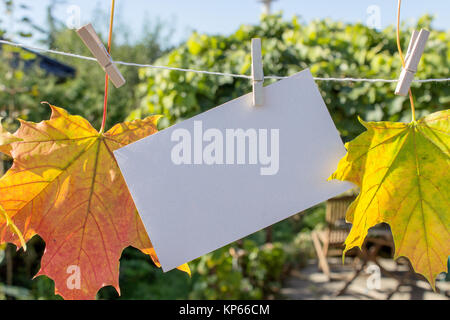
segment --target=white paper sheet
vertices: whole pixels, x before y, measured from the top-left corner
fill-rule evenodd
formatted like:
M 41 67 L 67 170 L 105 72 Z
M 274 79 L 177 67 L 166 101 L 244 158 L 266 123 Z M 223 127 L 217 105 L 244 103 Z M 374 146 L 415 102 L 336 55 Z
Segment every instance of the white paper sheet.
M 182 264 L 264 228 L 337 195 L 353 187 L 350 183 L 335 181 L 326 181 L 346 152 L 337 130 L 309 70 L 305 70 L 293 76 L 264 87 L 264 106 L 253 107 L 251 93 L 224 104 L 148 137 L 115 151 L 116 158 L 164 271 L 168 271 Z M 230 138 L 240 128 L 250 135 L 244 147 L 238 147 L 238 141 Z M 236 148 L 230 147 L 233 140 Z M 224 143 L 221 149 L 220 140 Z

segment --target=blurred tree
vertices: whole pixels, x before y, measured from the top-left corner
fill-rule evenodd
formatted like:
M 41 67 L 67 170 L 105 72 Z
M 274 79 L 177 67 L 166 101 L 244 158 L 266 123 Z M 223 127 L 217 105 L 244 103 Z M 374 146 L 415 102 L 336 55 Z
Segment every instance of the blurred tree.
M 47 74 L 38 68 L 24 68 L 25 60 L 36 58 L 33 54 L 21 49 L 0 46 L 0 60 L 10 62 L 14 54 L 19 54 L 21 63 L 13 69 L 9 63 L 0 64 L 0 116 L 4 118 L 6 125 L 13 129 L 19 124 L 13 120 L 18 117 L 34 121 L 40 121 L 49 116 L 50 112 L 49 108 L 40 104 L 41 101 L 47 101 L 52 104 L 67 108 L 71 113 L 83 115 L 95 126 L 100 127 L 102 114 L 104 87 L 104 72 L 96 62 L 51 55 L 54 58 L 75 68 L 77 73 L 76 78 L 63 80 Z M 123 25 L 116 23 L 115 30 L 115 39 L 121 39 L 120 43 L 113 42 L 113 53 L 116 60 L 134 61 L 144 63 L 150 63 L 160 56 L 166 51 L 165 34 L 166 30 L 162 22 L 158 22 L 153 25 L 146 25 L 139 39 L 135 41 L 130 40 L 131 34 Z M 123 121 L 130 112 L 138 106 L 143 94 L 137 88 L 139 81 L 138 69 L 134 67 L 120 67 L 122 73 L 127 81 L 126 85 L 118 90 L 112 87 L 110 91 L 108 125 Z M 74 30 L 67 29 L 64 24 L 55 18 L 52 9 L 47 9 L 49 27 L 43 27 L 44 38 L 40 37 L 42 43 L 62 51 L 77 53 L 88 56 L 92 56 Z
M 44 32 L 44 30 L 33 22 L 32 17 L 33 15 L 31 9 L 27 3 L 23 0 L 0 0 L 0 12 L 3 12 L 0 16 L 0 29 L 3 29 L 3 36 L 16 39 L 31 38 L 33 35 L 33 31 Z M 2 36 L 2 32 L 0 32 L 0 37 Z
M 397 79 L 402 65 L 397 53 L 395 31 L 393 27 L 378 31 L 358 23 L 352 24 L 327 20 L 316 20 L 307 24 L 301 23 L 296 16 L 290 21 L 283 21 L 280 15 L 264 16 L 258 26 L 243 25 L 231 36 L 213 36 L 195 33 L 183 44 L 158 60 L 155 64 L 170 66 L 250 75 L 251 69 L 250 42 L 253 37 L 262 37 L 262 50 L 265 75 L 288 76 L 308 67 L 316 77 L 341 77 Z M 154 69 L 142 69 L 140 74 L 143 81 L 142 88 L 147 94 L 140 107 L 131 113 L 130 118 L 136 118 L 155 113 L 164 115 L 161 125 L 165 127 L 221 104 L 251 91 L 251 82 L 245 79 Z M 410 121 L 410 107 L 407 98 L 394 95 L 395 83 L 361 83 L 318 81 L 318 86 L 338 128 L 345 139 L 351 139 L 363 130 L 357 119 L 358 114 L 365 120 L 376 121 L 381 120 Z M 434 29 L 427 44 L 416 78 L 445 78 L 450 72 L 450 46 L 450 33 Z M 446 82 L 413 84 L 413 91 L 417 101 L 416 106 L 418 117 L 450 106 L 450 88 Z M 412 28 L 403 26 L 402 33 L 403 48 L 407 47 Z M 425 27 L 431 29 L 431 16 L 424 16 L 418 20 L 418 28 Z M 272 82 L 265 80 L 266 85 Z

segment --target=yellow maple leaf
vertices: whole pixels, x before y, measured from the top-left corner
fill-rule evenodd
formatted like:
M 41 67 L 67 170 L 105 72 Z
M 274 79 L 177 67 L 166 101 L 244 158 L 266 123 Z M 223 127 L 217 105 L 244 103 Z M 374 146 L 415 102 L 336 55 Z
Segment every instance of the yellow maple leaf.
M 14 142 L 18 141 L 21 139 L 16 137 L 12 134 L 5 130 L 1 124 L 2 118 L 0 118 L 0 152 L 1 152 L 10 156 L 11 147 L 11 143 Z
M 393 235 L 395 246 L 395 258 L 405 256 L 410 260 L 415 271 L 423 275 L 435 289 L 435 279 L 438 274 L 447 270 L 447 260 L 450 253 L 450 130 L 449 118 L 450 109 L 432 114 L 418 121 L 409 123 L 379 122 L 366 122 L 359 120 L 368 130 L 346 145 L 348 152 L 340 162 L 336 171 L 329 179 L 334 179 L 350 181 L 360 187 L 360 194 L 348 209 L 346 219 L 353 224 L 345 243 L 345 252 L 354 247 L 361 247 L 370 228 L 382 222 L 389 223 Z

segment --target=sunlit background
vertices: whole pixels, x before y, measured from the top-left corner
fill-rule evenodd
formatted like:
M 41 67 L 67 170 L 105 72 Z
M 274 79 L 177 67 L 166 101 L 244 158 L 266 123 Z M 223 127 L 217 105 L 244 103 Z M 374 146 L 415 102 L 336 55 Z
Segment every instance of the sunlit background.
M 250 0 L 199 0 L 189 1 L 169 0 L 165 1 L 149 0 L 134 0 L 130 1 L 117 1 L 117 20 L 126 27 L 132 35 L 131 39 L 137 39 L 145 28 L 160 21 L 165 23 L 171 30 L 170 44 L 176 44 L 186 39 L 192 31 L 211 34 L 231 34 L 240 24 L 254 24 L 258 22 L 261 13 L 269 11 L 273 13 L 282 12 L 287 19 L 297 14 L 305 23 L 315 19 L 329 18 L 346 22 L 360 22 L 375 28 L 382 28 L 395 23 L 396 5 L 396 0 L 347 0 L 343 1 L 325 0 L 308 1 L 304 0 L 272 0 L 268 1 Z M 38 26 L 46 23 L 48 12 L 48 6 L 51 5 L 52 14 L 59 19 L 67 22 L 70 27 L 78 19 L 73 16 L 80 14 L 80 24 L 92 22 L 96 29 L 106 31 L 108 25 L 97 18 L 109 10 L 110 4 L 108 0 L 81 0 L 77 1 L 63 0 L 42 0 L 38 1 L 24 1 L 31 8 L 31 14 Z M 433 26 L 439 29 L 448 29 L 450 25 L 450 2 L 443 0 L 431 0 L 426 2 L 419 0 L 409 0 L 404 3 L 402 14 L 402 21 L 413 24 L 422 15 L 426 13 L 434 15 Z M 24 12 L 18 8 L 15 14 L 20 15 Z M 10 26 L 14 29 L 13 22 Z
M 315 77 L 337 77 L 397 79 L 402 68 L 397 50 L 395 28 L 397 0 L 276 0 L 262 2 L 254 0 L 116 0 L 112 55 L 114 60 L 249 75 L 251 71 L 250 42 L 255 36 L 262 39 L 264 74 L 288 76 L 308 67 Z M 422 276 L 412 276 L 413 284 L 399 288 L 397 279 L 381 274 L 380 286 L 372 286 L 369 280 L 378 274 L 374 263 L 367 268 L 347 287 L 345 280 L 351 278 L 361 261 L 352 254 L 341 264 L 342 245 L 350 227 L 344 220 L 346 209 L 355 196 L 353 192 L 330 200 L 191 262 L 192 278 L 179 271 L 164 273 L 152 263 L 149 257 L 136 249 L 128 248 L 123 252 L 120 264 L 121 298 L 112 287 L 102 288 L 96 297 L 100 299 L 301 299 L 448 299 L 450 284 L 448 275 L 440 274 L 437 286 L 441 292 L 433 292 Z M 12 132 L 19 126 L 17 118 L 38 122 L 49 118 L 49 108 L 39 102 L 47 101 L 85 118 L 97 129 L 101 125 L 105 74 L 96 62 L 0 44 L 0 115 L 3 127 Z M 251 91 L 251 82 L 246 79 L 146 68 L 118 66 L 128 83 L 120 89 L 110 86 L 107 128 L 117 123 L 156 114 L 164 115 L 159 124 L 161 129 L 207 110 Z M 73 29 L 90 22 L 106 43 L 111 1 L 0 0 L 0 38 L 39 47 L 92 56 Z M 408 98 L 394 95 L 395 83 L 316 81 L 343 141 L 350 141 L 364 130 L 357 117 L 372 121 L 411 121 L 411 111 Z M 416 75 L 417 79 L 448 78 L 450 73 L 450 0 L 408 0 L 403 2 L 402 12 L 401 43 L 406 50 L 412 30 L 424 27 L 432 31 Z M 56 299 L 53 281 L 44 275 L 33 279 L 39 268 L 46 243 L 36 235 L 28 244 L 27 253 L 10 245 L 0 245 L 0 299 Z M 412 84 L 418 118 L 436 111 L 450 108 L 450 87 L 448 82 Z M 411 270 L 406 260 L 394 262 L 389 229 L 385 226 L 381 228 L 388 241 L 376 253 L 385 268 L 401 277 Z M 331 230 L 338 233 L 322 258 L 329 264 L 335 281 L 330 280 L 318 263 L 321 251 L 314 235 L 325 234 Z M 3 154 L 0 158 L 0 176 L 11 167 L 12 160 Z

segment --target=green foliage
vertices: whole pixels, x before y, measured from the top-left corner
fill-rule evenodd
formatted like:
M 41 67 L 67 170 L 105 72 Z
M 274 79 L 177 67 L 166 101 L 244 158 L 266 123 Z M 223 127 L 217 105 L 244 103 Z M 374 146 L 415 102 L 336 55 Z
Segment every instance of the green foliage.
M 89 61 L 60 56 L 51 57 L 76 69 L 76 77 L 68 79 L 59 79 L 52 75 L 48 75 L 35 64 L 30 67 L 25 68 L 26 60 L 35 59 L 35 55 L 25 50 L 2 45 L 0 49 L 0 82 L 0 117 L 4 117 L 7 129 L 12 130 L 19 124 L 13 120 L 18 117 L 28 120 L 38 122 L 48 117 L 50 112 L 49 108 L 40 104 L 41 101 L 47 101 L 52 104 L 66 108 L 70 113 L 81 115 L 87 119 L 98 129 L 102 120 L 105 74 L 101 67 L 94 61 Z M 120 67 L 120 70 L 128 82 L 118 90 L 111 83 L 109 87 L 108 114 L 107 128 L 124 120 L 129 113 L 138 106 L 142 96 L 137 87 L 139 82 L 138 69 L 134 67 Z M 149 63 L 163 54 L 161 34 L 161 26 L 157 25 L 152 29 L 148 29 L 136 43 L 131 44 L 126 40 L 126 34 L 117 28 L 117 36 L 125 39 L 120 43 L 112 48 L 115 59 L 119 60 Z M 54 31 L 51 37 L 54 47 L 61 51 L 77 53 L 83 55 L 92 56 L 74 30 L 61 29 Z M 20 61 L 14 69 L 11 64 L 15 61 Z M 20 60 L 14 59 L 15 55 L 20 55 Z
M 249 280 L 245 278 L 238 264 L 238 260 L 235 249 L 230 246 L 228 246 L 201 257 L 194 267 L 191 266 L 194 284 L 190 296 L 193 299 L 236 299 L 240 298 L 247 299 L 258 299 L 262 298 L 262 293 L 260 289 L 252 285 Z
M 22 39 L 32 37 L 34 31 L 40 31 L 41 29 L 33 23 L 33 17 L 34 15 L 26 0 L 0 0 L 0 37 L 4 36 L 6 32 L 6 36 L 11 37 Z M 7 31 L 1 29 L 6 28 L 4 27 L 14 25 L 14 27 Z
M 266 298 L 270 295 L 276 293 L 280 287 L 286 260 L 286 255 L 281 243 L 277 243 L 260 246 L 254 241 L 247 239 L 242 242 L 242 245 L 230 245 L 203 256 L 192 264 L 193 278 L 194 285 L 189 297 L 192 299 L 259 299 Z
M 308 209 L 308 213 L 303 215 L 302 220 L 302 228 L 301 232 L 308 232 L 313 230 L 316 228 L 325 226 L 325 207 L 324 202 L 323 204 L 319 205 L 313 209 L 309 210 Z
M 138 300 L 153 299 L 187 299 L 191 286 L 191 280 L 187 274 L 174 270 L 164 274 L 161 269 L 156 267 L 153 263 L 151 263 L 149 257 L 138 250 L 130 247 L 123 252 L 120 264 L 120 278 L 121 296 L 119 297 L 116 291 L 112 287 L 108 287 L 101 289 L 98 295 L 99 299 L 120 299 L 125 300 L 134 299 Z
M 291 75 L 308 67 L 315 77 L 344 77 L 397 79 L 401 68 L 401 62 L 396 49 L 395 28 L 389 27 L 380 32 L 360 24 L 349 24 L 328 20 L 318 20 L 302 25 L 297 18 L 284 22 L 279 15 L 263 17 L 260 24 L 256 26 L 243 25 L 231 36 L 215 36 L 193 33 L 187 42 L 157 60 L 154 64 L 250 75 L 251 69 L 250 42 L 253 37 L 262 37 L 262 50 L 265 75 Z M 154 113 L 163 114 L 166 118 L 161 126 L 166 126 L 182 120 L 221 104 L 251 91 L 251 82 L 244 79 L 154 69 L 141 69 L 140 76 L 144 82 L 142 90 L 148 92 L 140 107 L 131 113 L 130 119 Z M 362 131 L 356 115 L 371 121 L 387 120 L 396 121 L 410 121 L 410 107 L 407 98 L 394 95 L 395 84 L 334 82 L 318 81 L 319 88 L 337 126 L 344 138 L 351 139 Z M 450 37 L 449 32 L 432 31 L 416 78 L 443 78 L 449 75 Z M 447 83 L 412 84 L 416 99 L 417 119 L 433 111 L 450 107 L 450 89 Z M 402 42 L 405 52 L 412 29 L 404 27 L 402 31 Z M 431 17 L 425 16 L 418 21 L 418 26 L 430 28 Z

